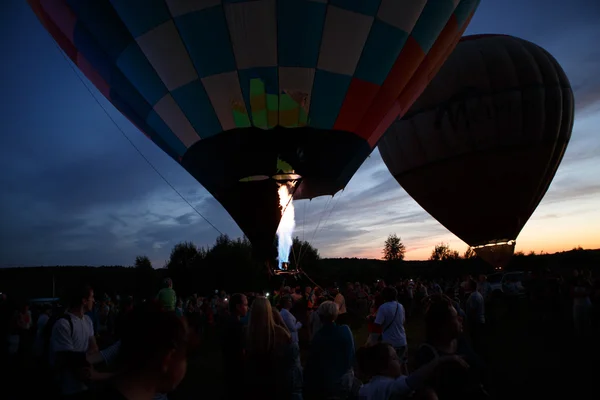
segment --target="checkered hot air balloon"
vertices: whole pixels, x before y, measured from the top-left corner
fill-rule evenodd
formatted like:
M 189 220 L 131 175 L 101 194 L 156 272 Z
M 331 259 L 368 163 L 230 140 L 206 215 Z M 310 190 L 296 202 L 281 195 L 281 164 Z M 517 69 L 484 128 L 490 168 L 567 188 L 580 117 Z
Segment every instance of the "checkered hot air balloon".
M 297 184 L 294 199 L 332 195 L 344 188 L 389 125 L 410 106 L 457 43 L 480 0 L 112 0 L 29 0 L 32 9 L 65 53 L 110 102 L 167 154 L 174 158 L 224 206 L 260 254 L 269 254 L 281 215 L 275 177 L 282 161 L 292 167 Z

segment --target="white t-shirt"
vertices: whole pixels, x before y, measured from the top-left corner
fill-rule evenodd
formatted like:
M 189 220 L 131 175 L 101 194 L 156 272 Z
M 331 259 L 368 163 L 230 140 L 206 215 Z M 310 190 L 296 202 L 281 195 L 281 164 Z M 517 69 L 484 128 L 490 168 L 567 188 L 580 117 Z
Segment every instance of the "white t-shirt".
M 379 308 L 375 319 L 375 323 L 381 325 L 382 329 L 382 341 L 391 344 L 393 347 L 398 348 L 407 345 L 406 333 L 404 328 L 405 316 L 404 306 L 396 301 L 383 303 Z
M 380 376 L 374 376 L 369 382 L 361 387 L 359 391 L 359 398 L 362 400 L 385 400 L 399 398 L 406 396 L 414 390 L 407 384 L 407 376 L 401 376 L 395 379 L 390 377 Z
M 480 292 L 474 291 L 469 296 L 466 303 L 467 314 L 468 318 L 475 318 L 475 320 L 481 323 L 485 323 L 485 314 L 484 299 Z
M 57 321 L 53 327 L 50 342 L 50 363 L 54 365 L 56 358 L 56 353 L 65 351 L 76 352 L 87 352 L 90 340 L 94 335 L 93 324 L 89 316 L 85 315 L 81 318 L 66 311 L 65 315 L 70 316 L 73 328 L 71 332 L 71 326 L 68 320 L 64 318 Z M 70 372 L 62 371 L 59 377 L 63 395 L 75 394 L 87 390 L 87 386 L 82 382 L 77 380 Z

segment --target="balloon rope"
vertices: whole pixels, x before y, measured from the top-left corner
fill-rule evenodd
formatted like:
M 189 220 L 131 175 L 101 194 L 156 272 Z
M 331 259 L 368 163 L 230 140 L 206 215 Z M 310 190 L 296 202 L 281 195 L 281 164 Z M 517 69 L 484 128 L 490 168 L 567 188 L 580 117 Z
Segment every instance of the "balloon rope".
M 342 191 L 339 195 L 337 199 L 336 199 L 327 216 L 322 226 L 321 225 L 321 229 L 326 226 L 329 219 L 337 205 L 339 204 L 341 197 L 345 191 L 345 189 L 342 189 Z
M 292 245 L 292 253 L 295 265 L 298 267 L 299 257 L 301 253 L 304 241 L 305 241 L 305 232 L 306 214 L 306 210 L 308 201 L 305 201 L 304 204 L 303 216 L 302 229 L 302 239 L 300 243 L 299 253 L 297 258 L 296 256 L 293 244 Z
M 341 197 L 345 191 L 345 186 L 341 191 L 341 192 L 329 211 L 324 223 L 323 226 L 327 226 L 326 225 L 331 215 L 336 207 L 339 203 Z M 320 219 L 315 230 L 312 235 L 311 242 L 313 242 L 318 230 L 322 220 L 323 214 L 322 214 Z M 303 255 L 302 252 L 302 247 L 301 245 L 299 259 L 297 264 L 298 266 L 300 262 Z M 371 154 L 370 154 L 365 161 L 365 164 L 368 160 L 372 160 L 371 156 L 373 155 Z M 329 203 L 327 203 L 324 212 L 326 212 L 327 207 Z M 333 200 L 333 196 L 328 200 Z M 304 244 L 304 239 L 303 242 Z
M 331 196 L 327 201 L 324 208 L 314 232 L 315 234 L 319 226 L 320 225 L 324 215 L 330 203 L 333 198 L 333 196 Z M 299 252 L 298 262 L 300 262 L 300 261 L 302 257 L 302 250 L 304 245 L 304 241 L 301 245 Z M 311 239 L 311 243 L 315 236 L 313 233 L 313 238 Z
M 307 203 L 309 203 L 305 201 L 304 206 L 303 216 L 302 231 L 302 241 L 306 240 L 305 239 L 305 231 L 306 217 L 306 213 Z
M 321 221 L 320 219 L 319 223 L 316 228 L 311 239 L 311 242 L 313 242 L 319 228 L 320 224 L 322 230 L 326 225 L 331 215 L 336 207 L 339 203 L 341 197 L 345 191 L 345 189 L 342 189 L 341 193 L 339 194 L 338 198 L 331 202 L 333 203 L 333 204 L 329 211 L 329 212 L 322 225 L 321 226 Z M 306 254 L 305 250 L 304 254 L 300 254 L 299 257 L 298 264 L 301 260 L 302 256 Z M 332 201 L 333 199 L 333 195 L 331 199 Z M 323 211 L 326 212 L 326 210 Z
M 327 297 L 334 299 L 334 297 L 330 295 L 328 291 L 326 290 L 321 286 L 309 277 L 307 273 L 303 270 L 302 269 L 302 273 L 314 286 L 319 288 L 325 295 Z
M 83 85 L 92 97 L 120 132 L 123 136 L 146 162 L 169 187 L 188 205 L 206 222 L 221 235 L 224 235 L 220 230 L 201 213 L 166 179 L 143 153 L 139 149 L 127 135 L 115 120 L 86 83 L 82 77 L 77 71 L 72 62 L 66 55 L 58 45 L 59 44 L 54 43 L 57 48 L 65 60 Z
M 294 263 L 296 265 L 296 269 L 298 266 L 298 258 L 296 256 L 293 244 L 293 242 L 292 241 L 291 252 L 292 250 L 292 255 Z

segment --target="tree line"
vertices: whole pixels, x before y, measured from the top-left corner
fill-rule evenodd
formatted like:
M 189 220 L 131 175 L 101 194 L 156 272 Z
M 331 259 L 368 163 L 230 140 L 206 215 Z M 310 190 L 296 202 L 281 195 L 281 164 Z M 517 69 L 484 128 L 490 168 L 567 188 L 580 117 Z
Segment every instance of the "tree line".
M 304 276 L 286 277 L 271 275 L 266 265 L 253 259 L 251 243 L 246 238 L 232 239 L 223 234 L 209 247 L 199 247 L 190 242 L 179 243 L 172 248 L 169 259 L 162 268 L 156 268 L 146 255 L 138 255 L 131 266 L 89 267 L 36 267 L 0 269 L 0 291 L 21 298 L 61 296 L 64 289 L 78 283 L 90 283 L 99 295 L 103 293 L 150 297 L 155 295 L 163 279 L 168 276 L 173 279 L 176 291 L 182 295 L 198 294 L 207 296 L 217 290 L 225 289 L 229 292 L 271 290 L 284 283 L 293 286 L 342 284 L 346 282 L 372 282 L 378 279 L 390 281 L 409 276 L 426 278 L 457 277 L 467 274 L 486 274 L 494 272 L 493 268 L 477 257 L 469 250 L 462 255 L 443 243 L 436 245 L 428 261 L 404 261 L 405 247 L 398 235 L 390 235 L 385 242 L 382 259 L 334 258 L 323 259 L 311 244 L 294 238 L 290 259 L 291 268 L 300 267 L 311 278 L 312 282 Z M 506 270 L 530 270 L 538 268 L 563 269 L 567 268 L 591 269 L 600 267 L 600 251 L 579 249 L 555 254 L 516 253 Z
M 469 247 L 461 257 L 458 251 L 451 249 L 448 244 L 442 242 L 434 246 L 429 261 L 440 261 L 457 260 L 462 258 L 467 259 L 471 259 L 477 257 L 475 251 Z M 401 239 L 395 233 L 389 235 L 384 244 L 383 253 L 383 259 L 387 261 L 401 261 L 405 258 L 406 248 Z

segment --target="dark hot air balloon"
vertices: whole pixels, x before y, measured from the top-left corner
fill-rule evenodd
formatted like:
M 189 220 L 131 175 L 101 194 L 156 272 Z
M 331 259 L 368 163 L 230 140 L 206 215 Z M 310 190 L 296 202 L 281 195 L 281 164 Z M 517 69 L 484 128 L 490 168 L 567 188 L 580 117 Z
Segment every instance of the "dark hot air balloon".
M 480 35 L 464 37 L 422 95 L 403 118 L 393 124 L 378 145 L 382 158 L 392 174 L 409 195 L 444 226 L 476 250 L 478 255 L 496 266 L 503 266 L 513 253 L 516 238 L 548 189 L 563 156 L 571 135 L 574 115 L 574 98 L 568 79 L 559 64 L 547 51 L 532 43 L 515 37 L 500 35 Z
M 28 0 L 35 13 L 65 53 L 109 101 L 166 153 L 176 160 L 220 202 L 238 224 L 261 257 L 268 257 L 281 216 L 277 187 L 284 183 L 291 186 L 296 199 L 308 199 L 323 195 L 332 195 L 344 188 L 389 125 L 427 85 L 431 71 L 441 64 L 460 38 L 480 0 L 374 0 L 142 0 Z

